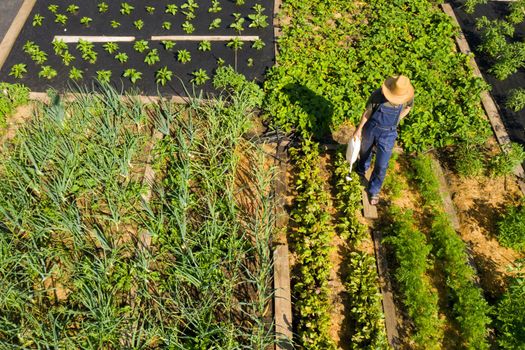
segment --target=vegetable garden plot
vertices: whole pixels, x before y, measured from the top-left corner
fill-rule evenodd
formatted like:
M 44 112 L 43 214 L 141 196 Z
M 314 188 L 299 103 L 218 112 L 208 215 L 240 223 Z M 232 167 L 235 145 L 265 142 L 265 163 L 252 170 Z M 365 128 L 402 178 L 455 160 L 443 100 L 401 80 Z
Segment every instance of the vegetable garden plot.
M 500 80 L 494 74 L 489 72 L 494 63 L 487 54 L 481 51 L 479 46 L 482 44 L 481 32 L 476 27 L 476 21 L 483 16 L 490 20 L 505 20 L 509 13 L 509 2 L 490 1 L 486 4 L 477 5 L 473 13 L 469 14 L 464 11 L 463 2 L 455 0 L 451 2 L 462 30 L 471 48 L 476 53 L 476 60 L 486 81 L 490 84 L 492 88 L 491 93 L 499 106 L 500 113 L 505 124 L 510 137 L 513 141 L 525 144 L 525 109 L 515 112 L 506 106 L 506 102 L 509 96 L 509 92 L 514 89 L 521 89 L 525 88 L 525 67 L 521 67 L 514 73 L 500 72 L 506 79 Z M 521 22 L 515 26 L 514 35 L 505 37 L 508 44 L 524 42 L 525 38 L 525 22 Z M 521 52 L 522 60 L 525 60 L 525 54 Z M 494 24 L 490 24 L 494 30 Z
M 70 349 L 177 348 L 266 349 L 273 341 L 269 318 L 271 259 L 269 243 L 274 227 L 274 215 L 269 187 L 273 174 L 259 148 L 240 136 L 246 131 L 252 106 L 247 94 L 238 93 L 204 104 L 194 99 L 189 106 L 166 104 L 151 106 L 127 98 L 124 102 L 115 90 L 103 90 L 96 94 L 83 94 L 71 104 L 56 103 L 41 108 L 33 119 L 23 127 L 1 156 L 0 207 L 3 218 L 0 237 L 0 348 L 66 348 Z M 153 167 L 158 174 L 148 203 L 141 196 L 146 190 L 142 177 L 151 131 L 155 128 L 166 136 L 153 147 Z M 151 246 L 145 248 L 137 238 L 137 232 L 148 231 L 153 237 Z M 240 199 L 249 200 L 249 211 Z M 250 160 L 241 166 L 240 158 Z M 243 187 L 237 184 L 239 178 L 243 178 Z
M 110 81 L 117 86 L 127 89 L 133 88 L 144 94 L 155 95 L 159 92 L 166 94 L 186 95 L 180 79 L 189 91 L 192 83 L 205 92 L 216 92 L 211 82 L 215 69 L 222 65 L 231 65 L 250 79 L 262 79 L 265 72 L 274 63 L 273 26 L 273 1 L 246 0 L 228 0 L 172 2 L 168 0 L 151 2 L 137 1 L 78 2 L 61 0 L 51 2 L 38 0 L 0 73 L 0 81 L 25 83 L 32 91 L 46 91 L 50 86 L 63 92 L 69 84 L 90 84 L 93 78 Z M 84 41 L 66 42 L 78 36 L 86 37 Z M 90 44 L 93 40 L 102 42 Z M 61 40 L 54 37 L 61 36 Z

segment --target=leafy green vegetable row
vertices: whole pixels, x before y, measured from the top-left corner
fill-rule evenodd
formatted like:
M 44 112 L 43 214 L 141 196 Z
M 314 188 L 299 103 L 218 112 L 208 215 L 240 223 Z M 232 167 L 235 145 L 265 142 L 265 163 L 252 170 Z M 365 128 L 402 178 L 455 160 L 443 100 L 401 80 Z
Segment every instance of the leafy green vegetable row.
M 29 99 L 29 89 L 20 84 L 16 84 L 0 83 L 0 126 L 5 126 L 7 116 L 11 114 L 15 109 L 17 107 L 26 103 Z
M 427 244 L 425 235 L 416 229 L 411 211 L 402 212 L 399 207 L 393 207 L 387 212 L 392 225 L 388 228 L 389 234 L 382 242 L 392 246 L 397 264 L 395 271 L 395 276 L 403 297 L 402 301 L 407 310 L 408 314 L 414 325 L 414 332 L 411 338 L 420 349 L 441 349 L 443 337 L 443 326 L 438 314 L 438 295 L 432 289 L 427 272 L 430 268 L 429 257 L 431 246 Z
M 265 83 L 265 88 L 268 94 L 265 105 L 267 113 L 276 126 L 289 130 L 310 131 L 319 136 L 337 128 L 342 123 L 348 120 L 354 123 L 361 117 L 369 94 L 379 87 L 387 76 L 402 73 L 411 78 L 416 90 L 414 109 L 401 126 L 400 139 L 406 149 L 410 151 L 445 146 L 480 134 L 488 136 L 489 127 L 483 116 L 479 101 L 480 92 L 486 87 L 482 80 L 474 77 L 468 64 L 469 56 L 457 53 L 453 39 L 457 32 L 450 20 L 432 1 L 420 0 L 366 0 L 361 2 L 306 0 L 288 0 L 284 2 L 281 16 L 286 18 L 279 44 L 278 66 L 272 68 Z
M 466 251 L 466 245 L 457 234 L 444 211 L 443 204 L 439 191 L 439 183 L 433 170 L 433 166 L 430 157 L 426 155 L 421 155 L 411 161 L 413 169 L 413 177 L 419 187 L 426 208 L 432 219 L 432 226 L 430 234 L 431 243 L 435 254 L 445 273 L 446 279 L 447 292 L 451 301 L 453 314 L 458 326 L 462 343 L 468 349 L 485 349 L 489 347 L 487 340 L 487 327 L 490 322 L 488 315 L 490 308 L 483 296 L 482 290 L 474 284 L 475 271 L 469 264 L 469 258 Z
M 375 258 L 365 252 L 351 251 L 346 258 L 349 272 L 345 282 L 345 286 L 349 297 L 349 316 L 352 329 L 351 334 L 351 349 L 358 349 L 368 348 L 373 349 L 387 349 L 388 347 L 385 331 L 384 318 L 381 302 L 381 295 L 378 288 L 378 279 Z M 348 244 L 351 249 L 357 246 L 367 233 L 366 227 L 359 221 L 356 214 L 361 208 L 361 188 L 358 177 L 354 175 L 350 180 L 345 179 L 349 174 L 350 167 L 341 153 L 338 153 L 335 164 L 336 193 L 336 204 L 339 214 L 337 228 L 337 232 Z
M 297 257 L 297 264 L 298 268 L 293 280 L 294 307 L 297 320 L 298 343 L 306 349 L 319 350 L 337 349 L 328 332 L 330 323 L 329 310 L 329 291 L 328 282 L 331 266 L 328 258 L 333 231 L 330 215 L 326 210 L 329 198 L 320 175 L 318 144 L 313 142 L 309 139 L 305 139 L 300 148 L 290 150 L 291 158 L 295 166 L 297 176 L 295 182 L 296 195 L 291 216 L 293 227 L 290 234 Z

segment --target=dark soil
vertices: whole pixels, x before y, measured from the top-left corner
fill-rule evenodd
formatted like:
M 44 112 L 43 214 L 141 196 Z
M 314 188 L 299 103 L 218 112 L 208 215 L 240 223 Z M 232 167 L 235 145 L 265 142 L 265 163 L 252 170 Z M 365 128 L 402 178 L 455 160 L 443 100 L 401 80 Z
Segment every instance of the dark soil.
M 32 91 L 44 92 L 51 87 L 63 92 L 71 83 L 68 79 L 68 73 L 72 66 L 85 71 L 83 80 L 80 85 L 91 84 L 97 70 L 112 70 L 112 83 L 127 90 L 132 88 L 143 94 L 155 95 L 159 92 L 163 94 L 185 95 L 182 83 L 191 91 L 192 72 L 200 68 L 205 69 L 211 78 L 217 66 L 217 59 L 222 58 L 226 65 L 235 66 L 235 53 L 233 49 L 226 46 L 226 42 L 211 42 L 212 51 L 204 52 L 198 50 L 199 41 L 177 42 L 172 52 L 166 51 L 160 42 L 149 41 L 150 50 L 157 47 L 161 61 L 150 67 L 144 61 L 147 52 L 139 53 L 132 49 L 133 43 L 119 43 L 120 51 L 129 55 L 128 63 L 122 64 L 111 55 L 104 51 L 101 44 L 94 44 L 99 58 L 94 65 L 83 60 L 75 44 L 68 44 L 70 53 L 76 57 L 69 67 L 64 66 L 60 58 L 55 55 L 51 43 L 55 35 L 85 35 L 134 36 L 138 39 L 149 40 L 152 35 L 238 35 L 236 31 L 228 26 L 234 21 L 233 13 L 241 13 L 245 19 L 243 35 L 259 35 L 266 45 L 261 51 L 251 48 L 252 42 L 245 42 L 244 47 L 237 52 L 237 70 L 251 79 L 262 81 L 266 70 L 274 64 L 275 59 L 272 21 L 273 17 L 273 1 L 261 3 L 265 8 L 264 14 L 268 16 L 268 27 L 261 29 L 249 28 L 250 21 L 247 16 L 254 12 L 251 7 L 260 1 L 248 0 L 241 7 L 231 0 L 220 0 L 222 10 L 217 13 L 208 13 L 210 1 L 203 2 L 197 1 L 199 7 L 195 12 L 196 18 L 191 21 L 196 30 L 190 34 L 184 33 L 181 26 L 186 19 L 180 8 L 184 1 L 159 0 L 151 3 L 135 0 L 127 0 L 135 9 L 130 16 L 120 14 L 120 2 L 105 1 L 109 4 L 109 11 L 103 14 L 98 13 L 97 2 L 93 1 L 75 3 L 81 8 L 77 14 L 66 13 L 66 8 L 72 1 L 58 0 L 52 2 L 60 7 L 57 13 L 68 15 L 68 21 L 65 27 L 54 22 L 55 15 L 47 9 L 48 1 L 38 0 L 8 58 L 0 73 L 0 81 L 25 83 Z M 23 46 L 28 40 L 36 43 L 49 55 L 46 64 L 57 70 L 58 76 L 51 80 L 37 77 L 40 69 L 23 50 Z M 165 66 L 175 73 L 171 83 L 163 87 L 155 84 L 155 72 Z M 16 79 L 8 75 L 12 66 L 18 63 L 27 63 L 28 74 L 22 79 Z M 122 74 L 126 68 L 134 68 L 143 73 L 142 79 L 134 85 L 127 78 L 123 78 Z M 176 60 L 176 52 L 181 49 L 185 49 L 191 52 L 191 61 L 184 65 Z M 175 16 L 164 13 L 166 5 L 171 3 L 178 4 L 179 10 Z M 32 20 L 35 14 L 42 14 L 45 18 L 42 27 L 32 27 Z M 214 92 L 210 79 L 206 84 L 196 87 L 196 91 Z M 222 18 L 221 27 L 210 31 L 208 27 L 214 18 Z M 132 23 L 139 19 L 144 20 L 144 27 L 139 32 Z M 93 19 L 89 27 L 80 24 L 80 19 L 85 16 Z M 146 4 L 156 7 L 155 14 L 148 14 L 145 9 Z M 172 22 L 172 27 L 169 31 L 161 28 L 164 21 Z M 118 29 L 111 28 L 110 23 L 114 19 L 122 24 Z M 248 67 L 248 58 L 253 58 L 253 67 Z
M 501 116 L 512 141 L 518 142 L 525 145 L 525 109 L 517 113 L 505 108 L 505 103 L 510 89 L 525 88 L 525 70 L 521 69 L 516 73 L 502 81 L 497 79 L 487 72 L 491 65 L 489 59 L 476 49 L 481 40 L 479 34 L 475 27 L 476 19 L 485 16 L 489 19 L 504 19 L 508 13 L 508 2 L 489 1 L 487 4 L 478 5 L 475 11 L 472 15 L 466 14 L 463 10 L 462 6 L 464 1 L 454 0 L 450 1 L 452 6 L 471 49 L 476 54 L 476 60 L 485 79 L 492 87 L 491 93 L 498 105 Z M 514 28 L 516 28 L 514 36 L 510 41 L 513 42 L 523 41 L 525 38 L 525 21 Z

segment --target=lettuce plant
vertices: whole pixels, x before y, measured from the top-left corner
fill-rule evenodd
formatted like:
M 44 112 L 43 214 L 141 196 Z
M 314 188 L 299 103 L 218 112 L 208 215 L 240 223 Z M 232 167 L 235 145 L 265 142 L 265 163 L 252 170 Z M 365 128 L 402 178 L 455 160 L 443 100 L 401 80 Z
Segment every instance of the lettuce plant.
M 45 17 L 39 14 L 35 14 L 32 21 L 32 25 L 33 27 L 42 26 L 43 22 L 43 21 L 45 18 Z
M 13 65 L 10 71 L 9 75 L 14 77 L 18 79 L 23 78 L 23 77 L 27 72 L 27 65 L 22 63 L 17 64 Z

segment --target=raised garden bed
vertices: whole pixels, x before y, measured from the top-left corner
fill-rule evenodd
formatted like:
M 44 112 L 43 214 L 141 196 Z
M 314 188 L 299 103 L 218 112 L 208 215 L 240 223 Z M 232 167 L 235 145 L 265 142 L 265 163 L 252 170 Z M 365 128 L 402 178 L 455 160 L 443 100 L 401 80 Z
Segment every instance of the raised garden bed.
M 485 54 L 478 49 L 482 41 L 480 36 L 480 32 L 476 27 L 476 20 L 484 15 L 490 20 L 504 20 L 509 12 L 509 2 L 499 1 L 490 1 L 485 4 L 476 5 L 474 12 L 471 14 L 466 13 L 463 5 L 463 1 L 454 0 L 450 1 L 462 30 L 471 48 L 475 55 L 477 62 L 485 80 L 492 86 L 491 93 L 499 107 L 499 111 L 512 141 L 525 144 L 525 108 L 516 113 L 505 106 L 509 93 L 512 89 L 525 88 L 525 69 L 521 68 L 515 73 L 503 80 L 499 80 L 492 74 L 488 72 L 492 65 L 489 58 Z M 525 41 L 525 22 L 515 26 L 514 36 L 506 38 L 510 44 Z
M 139 1 L 107 2 L 107 12 L 101 12 L 97 2 L 78 3 L 61 0 L 50 2 L 38 0 L 33 9 L 9 56 L 0 71 L 0 81 L 24 83 L 33 91 L 43 92 L 51 87 L 63 92 L 70 84 L 90 85 L 98 75 L 96 71 L 109 71 L 111 75 L 110 81 L 120 88 L 135 89 L 140 93 L 148 95 L 165 94 L 186 95 L 182 83 L 190 91 L 195 72 L 202 69 L 210 79 L 219 65 L 231 65 L 250 79 L 262 80 L 264 73 L 274 62 L 273 27 L 273 1 L 262 4 L 254 0 L 249 0 L 238 5 L 232 1 L 220 1 L 219 12 L 210 12 L 211 2 L 198 2 L 193 11 L 183 8 L 184 3 L 177 3 L 176 14 L 165 13 L 172 2 L 165 0 L 149 4 Z M 109 54 L 101 42 L 95 43 L 93 49 L 98 55 L 95 62 L 91 63 L 82 58 L 76 43 L 69 43 L 60 55 L 56 55 L 52 43 L 56 35 L 65 36 L 92 36 L 104 40 L 103 36 L 134 37 L 132 42 L 117 42 L 119 48 Z M 23 49 L 28 40 L 38 45 L 39 49 L 47 54 L 47 60 L 38 65 Z M 174 40 L 175 46 L 169 50 L 160 40 L 151 40 L 155 36 L 185 36 L 184 41 Z M 161 83 L 157 82 L 156 73 L 164 67 L 172 72 L 171 79 Z M 211 84 L 211 79 L 196 82 L 196 89 L 208 92 L 216 91 Z M 124 74 L 127 69 L 134 69 L 142 74 L 135 84 Z M 201 42 L 210 36 L 229 36 L 215 41 L 211 37 L 209 50 L 199 49 Z M 10 74 L 14 65 L 23 65 L 27 72 L 18 78 Z M 151 65 L 145 63 L 145 56 L 153 50 L 157 50 L 158 61 Z M 39 76 L 43 66 L 48 66 L 57 73 L 50 79 Z M 148 40 L 148 49 L 138 53 L 133 47 L 138 40 Z M 73 81 L 69 78 L 72 66 L 84 73 L 81 79 Z M 243 43 L 242 48 L 235 49 L 226 45 L 232 41 L 231 37 L 238 37 Z M 179 50 L 187 50 L 191 59 L 184 63 L 177 59 Z M 75 58 L 67 67 L 62 57 L 67 50 Z M 253 15 L 259 10 L 261 26 L 253 27 Z M 234 13 L 243 22 L 243 29 L 230 27 L 236 20 Z M 259 38 L 264 45 L 260 50 L 253 47 L 254 37 Z M 119 53 L 127 54 L 127 61 L 122 63 L 114 57 Z M 186 21 L 194 27 L 193 31 L 182 29 Z M 216 28 L 210 29 L 210 24 L 216 19 L 221 21 Z M 128 15 L 123 4 L 128 4 L 133 8 Z M 65 24 L 57 23 L 57 18 L 65 20 Z M 253 7 L 258 4 L 264 8 L 257 10 Z M 70 5 L 78 5 L 78 9 L 71 8 L 67 11 Z M 57 5 L 58 9 L 49 8 L 50 5 Z M 42 15 L 41 25 L 36 19 Z

